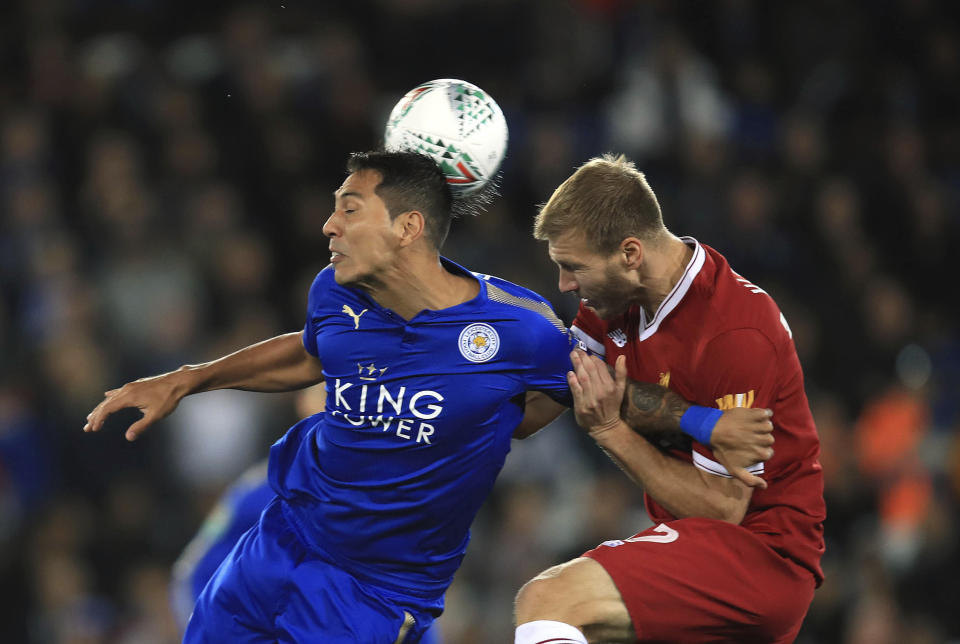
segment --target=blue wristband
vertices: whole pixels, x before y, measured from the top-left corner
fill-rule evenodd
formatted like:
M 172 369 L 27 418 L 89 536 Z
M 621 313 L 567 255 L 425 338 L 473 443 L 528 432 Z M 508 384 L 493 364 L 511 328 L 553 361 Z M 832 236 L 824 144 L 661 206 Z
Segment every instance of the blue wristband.
M 718 409 L 694 405 L 687 409 L 680 420 L 680 426 L 681 430 L 703 445 L 710 445 L 710 441 L 713 429 L 717 422 L 723 414 L 723 411 Z

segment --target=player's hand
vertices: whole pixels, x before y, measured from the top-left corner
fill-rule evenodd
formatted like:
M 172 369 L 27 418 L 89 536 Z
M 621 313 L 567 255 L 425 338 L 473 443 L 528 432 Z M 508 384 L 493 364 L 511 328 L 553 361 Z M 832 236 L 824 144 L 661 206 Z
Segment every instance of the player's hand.
M 774 440 L 773 436 L 772 411 L 768 409 L 734 408 L 725 411 L 714 427 L 710 440 L 713 453 L 730 474 L 748 486 L 766 489 L 767 485 L 763 479 L 747 471 L 746 467 L 772 458 Z
M 625 356 L 618 356 L 613 375 L 603 361 L 578 349 L 571 352 L 572 371 L 568 372 L 567 379 L 574 401 L 574 409 L 577 423 L 595 437 L 599 434 L 612 428 L 621 422 L 620 410 L 627 379 Z
M 137 408 L 143 413 L 143 417 L 130 425 L 124 434 L 127 441 L 134 441 L 152 424 L 173 412 L 184 395 L 170 374 L 164 374 L 127 383 L 120 388 L 105 392 L 105 397 L 87 417 L 87 421 L 83 428 L 84 432 L 98 432 L 107 418 L 117 411 L 127 408 Z

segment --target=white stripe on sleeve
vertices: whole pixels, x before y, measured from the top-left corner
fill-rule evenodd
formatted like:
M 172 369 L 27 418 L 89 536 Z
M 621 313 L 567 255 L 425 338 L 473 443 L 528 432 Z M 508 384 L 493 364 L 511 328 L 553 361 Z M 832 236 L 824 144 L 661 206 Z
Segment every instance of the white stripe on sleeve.
M 580 343 L 585 346 L 587 350 L 601 358 L 605 356 L 605 349 L 604 345 L 596 340 L 584 331 L 575 325 L 571 325 L 570 330 Z
M 692 453 L 694 465 L 700 469 L 709 473 L 727 478 L 733 478 L 723 465 L 693 450 Z M 748 472 L 755 475 L 759 475 L 765 473 L 765 466 L 764 462 L 759 462 L 746 468 Z

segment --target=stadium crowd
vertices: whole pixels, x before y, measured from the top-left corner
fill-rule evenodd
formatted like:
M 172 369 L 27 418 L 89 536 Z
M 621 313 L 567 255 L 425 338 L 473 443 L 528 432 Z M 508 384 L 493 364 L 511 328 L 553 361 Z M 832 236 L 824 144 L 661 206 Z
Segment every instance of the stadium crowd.
M 92 436 L 79 431 L 102 392 L 136 377 L 207 359 L 302 325 L 307 287 L 329 258 L 322 229 L 348 152 L 377 147 L 388 110 L 405 91 L 430 78 L 461 77 L 489 90 L 505 111 L 512 133 L 498 199 L 479 217 L 456 221 L 444 254 L 466 265 L 529 286 L 550 299 L 568 323 L 577 303 L 557 293 L 554 267 L 530 233 L 535 208 L 578 163 L 605 151 L 625 152 L 645 171 L 677 234 L 690 234 L 724 253 L 736 269 L 777 298 L 794 333 L 822 443 L 827 502 L 825 582 L 817 592 L 799 643 L 884 644 L 960 641 L 960 311 L 949 254 L 960 247 L 960 26 L 948 3 L 929 0 L 686 3 L 619 0 L 356 0 L 345 4 L 281 0 L 251 4 L 146 0 L 19 0 L 0 7 L 0 641 L 69 644 L 167 643 L 179 639 L 168 601 L 170 566 L 222 490 L 296 420 L 292 396 L 220 391 L 193 397 L 140 441 L 129 444 L 120 431 L 133 412 Z M 637 490 L 575 426 L 569 416 L 515 447 L 482 515 L 440 622 L 447 644 L 510 642 L 512 596 L 529 577 L 616 534 L 628 536 L 649 525 Z

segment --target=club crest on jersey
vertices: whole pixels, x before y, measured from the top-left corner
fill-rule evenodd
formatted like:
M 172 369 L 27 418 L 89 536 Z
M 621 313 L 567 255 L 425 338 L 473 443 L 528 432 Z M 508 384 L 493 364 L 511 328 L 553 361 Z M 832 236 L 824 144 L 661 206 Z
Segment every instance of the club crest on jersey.
M 500 344 L 499 336 L 493 327 L 484 323 L 477 323 L 466 326 L 460 333 L 458 343 L 460 352 L 467 360 L 477 363 L 489 361 L 497 354 Z

